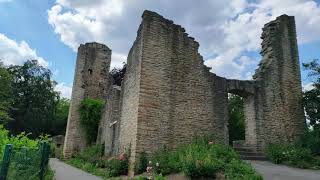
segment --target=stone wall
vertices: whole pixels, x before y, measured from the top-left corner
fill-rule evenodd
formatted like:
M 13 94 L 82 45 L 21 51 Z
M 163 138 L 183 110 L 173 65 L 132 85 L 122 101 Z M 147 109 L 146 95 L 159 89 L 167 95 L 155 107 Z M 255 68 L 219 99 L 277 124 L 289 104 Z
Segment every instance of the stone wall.
M 177 145 L 187 143 L 197 136 L 213 134 L 224 143 L 228 141 L 227 124 L 227 105 L 226 80 L 210 73 L 208 68 L 203 65 L 203 60 L 198 51 L 199 44 L 186 34 L 183 28 L 153 12 L 145 11 L 143 15 L 143 20 L 140 26 L 137 39 L 129 53 L 127 70 L 122 88 L 123 92 L 123 103 L 121 112 L 120 142 L 120 146 L 124 147 L 131 144 L 131 160 L 135 161 L 136 156 L 143 151 L 150 153 L 154 152 L 165 147 L 171 149 L 176 147 Z
M 269 143 L 275 143 L 292 142 L 302 133 L 305 128 L 305 119 L 301 99 L 302 101 L 302 93 L 300 69 L 294 17 L 292 16 L 282 15 L 275 20 L 268 23 L 264 26 L 262 36 L 262 51 L 261 49 L 262 60 L 254 76 L 254 80 L 258 81 L 259 85 L 256 89 L 255 103 L 257 116 L 256 118 L 259 137 L 257 138 L 260 145 L 264 146 Z
M 78 109 L 81 102 L 84 98 L 105 99 L 107 92 L 109 86 L 108 75 L 111 59 L 111 50 L 106 46 L 102 44 L 94 43 L 86 43 L 85 45 L 81 45 L 78 49 L 76 67 L 70 107 L 69 112 L 67 127 L 64 145 L 64 156 L 69 157 L 76 152 L 82 149 L 86 146 L 86 143 L 84 135 L 84 131 L 81 129 L 79 121 L 79 114 Z
M 119 140 L 120 117 L 120 93 L 121 87 L 119 86 L 110 86 L 110 90 L 108 93 L 105 106 L 104 108 L 102 117 L 99 125 L 97 141 L 98 144 L 104 144 L 105 146 L 104 155 L 109 156 L 118 152 Z
M 120 122 L 119 150 L 119 151 L 124 152 L 126 148 L 131 148 L 131 152 L 130 161 L 133 162 L 135 161 L 136 144 L 137 138 L 138 116 L 139 101 L 140 85 L 141 67 L 142 51 L 142 44 L 141 25 L 139 29 L 137 37 L 128 55 L 127 60 L 127 66 L 125 75 L 124 79 L 122 83 L 120 101 L 121 99 Z

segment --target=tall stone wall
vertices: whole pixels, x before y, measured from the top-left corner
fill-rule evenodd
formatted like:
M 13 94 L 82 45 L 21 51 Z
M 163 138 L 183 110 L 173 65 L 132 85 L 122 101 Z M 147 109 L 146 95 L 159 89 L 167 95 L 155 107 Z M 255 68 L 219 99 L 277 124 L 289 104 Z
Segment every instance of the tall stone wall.
M 81 102 L 84 98 L 102 99 L 106 98 L 107 91 L 109 88 L 108 74 L 110 66 L 111 58 L 111 50 L 106 46 L 102 44 L 94 43 L 87 43 L 84 45 L 80 45 L 77 56 L 76 69 L 75 73 L 70 107 L 69 112 L 67 127 L 64 145 L 64 156 L 69 157 L 76 152 L 82 149 L 86 146 L 86 142 L 83 129 L 81 129 L 79 121 L 80 118 L 78 109 Z
M 305 128 L 305 119 L 301 99 L 302 101 L 302 92 L 299 61 L 294 17 L 292 16 L 283 15 L 274 20 L 264 26 L 262 36 L 262 51 L 261 49 L 262 61 L 254 76 L 254 80 L 258 82 L 256 89 L 255 103 L 257 116 L 256 118 L 258 137 L 258 144 L 263 147 L 269 143 L 275 143 L 292 142 L 301 134 L 302 134 Z
M 204 135 L 213 134 L 224 143 L 228 141 L 227 124 L 227 103 L 226 80 L 210 73 L 208 68 L 203 65 L 203 60 L 198 51 L 199 44 L 186 34 L 183 28 L 153 12 L 145 11 L 143 15 L 143 19 L 138 32 L 138 37 L 129 53 L 127 70 L 122 88 L 123 92 L 123 103 L 121 112 L 120 141 L 120 147 L 131 145 L 131 161 L 135 161 L 135 158 L 143 151 L 151 153 L 163 148 L 174 148 L 180 144 L 189 143 L 194 137 Z
M 124 152 L 126 148 L 130 148 L 131 152 L 130 161 L 134 162 L 135 158 L 137 137 L 138 117 L 139 100 L 140 86 L 141 68 L 142 52 L 142 36 L 141 29 L 141 24 L 137 34 L 137 37 L 128 55 L 127 60 L 127 64 L 125 76 L 122 83 L 120 100 L 121 98 L 120 123 L 119 150 L 120 152 Z
M 119 140 L 120 117 L 120 93 L 121 87 L 119 86 L 110 86 L 110 91 L 109 91 L 106 99 L 106 103 L 104 108 L 102 118 L 101 118 L 98 131 L 97 144 L 103 144 L 105 145 L 104 152 L 105 156 L 109 156 L 118 152 Z

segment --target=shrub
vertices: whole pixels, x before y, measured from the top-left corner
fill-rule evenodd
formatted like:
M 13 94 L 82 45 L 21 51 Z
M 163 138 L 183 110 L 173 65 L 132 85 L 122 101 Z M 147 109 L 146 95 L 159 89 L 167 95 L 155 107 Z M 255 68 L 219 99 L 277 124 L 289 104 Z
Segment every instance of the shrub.
M 8 174 L 8 179 L 23 180 L 26 176 L 30 179 L 39 179 L 38 174 L 40 166 L 41 153 L 39 147 L 41 142 L 46 141 L 50 141 L 50 138 L 47 136 L 41 136 L 37 139 L 33 140 L 28 138 L 29 134 L 23 132 L 16 136 L 8 137 L 8 130 L 4 129 L 4 127 L 0 124 L 0 158 L 2 159 L 4 148 L 6 144 L 12 144 L 13 148 L 12 153 L 10 157 L 10 162 Z M 52 171 L 46 171 L 46 175 L 50 177 L 50 172 L 52 175 Z
M 155 171 L 155 173 L 166 175 L 167 174 L 181 172 L 192 178 L 201 177 L 212 177 L 214 178 L 216 174 L 220 172 L 224 173 L 228 173 L 228 176 L 240 179 L 248 179 L 259 180 L 263 178 L 260 175 L 256 173 L 250 165 L 242 162 L 236 152 L 230 147 L 218 144 L 209 144 L 207 138 L 201 138 L 196 140 L 190 144 L 181 146 L 173 151 L 162 150 L 157 152 L 151 157 Z M 158 166 L 154 166 L 157 164 L 158 162 Z M 236 166 L 240 164 L 240 167 Z
M 143 171 L 144 173 L 148 165 L 148 160 L 146 152 L 142 152 L 140 155 L 140 156 L 136 164 L 135 168 L 135 172 L 139 174 L 143 173 Z
M 81 159 L 87 162 L 93 163 L 94 164 L 98 163 L 98 162 L 101 158 L 103 152 L 102 149 L 103 148 L 102 145 L 92 145 L 79 152 L 79 153 L 75 155 L 76 158 Z
M 106 159 L 103 155 L 103 145 L 94 145 L 86 148 L 80 152 L 76 154 L 73 158 L 69 159 L 66 160 L 66 162 L 74 166 L 84 170 L 90 173 L 107 178 L 122 175 L 126 175 L 128 171 L 128 157 L 129 151 L 126 151 L 126 153 L 123 153 L 117 158 Z
M 88 144 L 92 144 L 96 139 L 97 135 L 97 131 L 100 119 L 101 119 L 102 111 L 103 105 L 104 107 L 104 103 L 102 100 L 98 100 L 87 98 L 82 101 L 79 108 L 80 116 L 80 124 L 82 128 L 85 132 L 86 138 L 86 140 Z
M 228 179 L 245 180 L 261 180 L 263 179 L 261 175 L 257 174 L 253 168 L 248 164 L 242 161 L 238 160 L 231 160 L 227 165 L 226 163 L 225 174 Z
M 107 162 L 106 166 L 106 170 L 108 174 L 109 177 L 113 177 L 121 175 L 126 175 L 128 171 L 128 160 L 127 158 L 123 160 L 116 159 L 112 159 Z
M 280 144 L 272 144 L 267 147 L 267 157 L 272 161 L 277 164 L 281 164 L 281 163 L 301 168 L 314 168 L 318 169 L 319 167 L 319 160 L 313 157 L 312 153 L 309 149 L 292 145 Z
M 180 172 L 181 168 L 180 159 L 180 155 L 179 150 L 175 151 L 174 151 L 161 150 L 152 155 L 151 161 L 155 163 L 153 168 L 155 173 L 160 174 L 166 175 L 172 173 Z
M 320 156 L 320 129 L 315 129 L 313 130 L 308 130 L 301 138 L 297 143 L 298 146 L 309 149 L 311 150 L 312 154 Z

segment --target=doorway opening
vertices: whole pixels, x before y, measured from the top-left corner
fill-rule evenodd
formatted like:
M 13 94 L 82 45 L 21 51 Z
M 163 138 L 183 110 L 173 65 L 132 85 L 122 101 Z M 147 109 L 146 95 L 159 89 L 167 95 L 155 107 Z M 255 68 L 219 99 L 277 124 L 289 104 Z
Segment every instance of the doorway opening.
M 228 93 L 228 109 L 229 117 L 228 121 L 229 139 L 229 143 L 232 147 L 234 141 L 244 141 L 245 139 L 245 126 L 246 128 L 245 122 L 244 103 L 244 98 L 238 95 L 230 93 Z

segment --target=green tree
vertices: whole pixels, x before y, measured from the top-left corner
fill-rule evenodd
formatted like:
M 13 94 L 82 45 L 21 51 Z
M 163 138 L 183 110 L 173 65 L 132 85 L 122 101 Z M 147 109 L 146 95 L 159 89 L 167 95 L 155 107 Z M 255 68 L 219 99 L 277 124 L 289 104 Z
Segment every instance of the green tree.
M 304 63 L 303 65 L 305 69 L 309 71 L 309 72 L 308 76 L 313 78 L 313 86 L 314 88 L 310 90 L 304 92 L 303 101 L 306 114 L 309 121 L 309 125 L 315 129 L 319 129 L 320 131 L 320 67 L 319 60 L 315 59 L 309 63 Z
M 52 133 L 52 122 L 54 119 L 55 111 L 59 98 L 59 94 L 54 90 L 55 82 L 51 80 L 51 74 L 50 70 L 44 67 L 40 66 L 36 60 L 30 60 L 21 65 L 15 65 L 8 68 L 9 73 L 13 76 L 13 80 L 12 84 L 13 92 L 12 96 L 13 98 L 13 104 L 11 110 L 12 117 L 14 121 L 9 121 L 8 126 L 11 132 L 16 134 L 22 131 L 30 132 L 34 133 L 32 135 L 35 137 L 43 133 Z
M 56 105 L 55 109 L 54 120 L 52 123 L 52 130 L 51 135 L 54 135 L 65 134 L 65 131 L 67 123 L 69 110 L 70 104 L 70 100 L 65 98 L 60 98 L 62 99 L 59 99 L 57 104 Z
M 243 108 L 244 110 L 244 105 L 243 98 L 239 96 L 232 94 L 230 94 L 228 98 L 228 102 L 229 120 L 229 127 L 228 125 L 229 131 L 229 143 L 231 144 L 233 141 L 238 140 L 244 140 L 245 138 L 245 124 L 244 119 L 245 121 L 244 113 Z
M 11 118 L 9 114 L 9 111 L 11 107 L 12 101 L 12 87 L 11 85 L 12 81 L 12 77 L 5 67 L 3 65 L 1 61 L 0 62 L 0 124 L 4 124 L 8 122 Z

